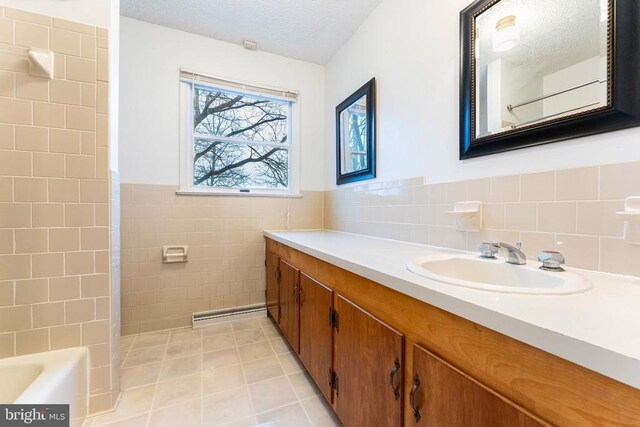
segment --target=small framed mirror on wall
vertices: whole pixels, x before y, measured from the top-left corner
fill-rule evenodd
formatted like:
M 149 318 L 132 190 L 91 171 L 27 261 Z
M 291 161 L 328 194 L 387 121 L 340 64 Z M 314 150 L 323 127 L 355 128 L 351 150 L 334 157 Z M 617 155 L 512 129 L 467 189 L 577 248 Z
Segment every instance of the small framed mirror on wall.
M 460 159 L 475 157 L 631 127 L 640 125 L 640 2 L 635 0 L 477 0 L 461 12 L 460 151 Z
M 368 82 L 336 107 L 336 172 L 338 185 L 353 182 L 374 178 L 375 174 L 375 78 Z

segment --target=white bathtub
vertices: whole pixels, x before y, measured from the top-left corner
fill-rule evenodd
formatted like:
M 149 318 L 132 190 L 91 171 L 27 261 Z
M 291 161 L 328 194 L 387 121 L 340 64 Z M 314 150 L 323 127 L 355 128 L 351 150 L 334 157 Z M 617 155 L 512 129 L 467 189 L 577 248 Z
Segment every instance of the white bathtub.
M 0 362 L 0 403 L 29 404 L 70 404 L 71 426 L 81 426 L 87 414 L 88 398 L 88 362 L 87 349 L 83 347 L 78 347 L 3 359 Z

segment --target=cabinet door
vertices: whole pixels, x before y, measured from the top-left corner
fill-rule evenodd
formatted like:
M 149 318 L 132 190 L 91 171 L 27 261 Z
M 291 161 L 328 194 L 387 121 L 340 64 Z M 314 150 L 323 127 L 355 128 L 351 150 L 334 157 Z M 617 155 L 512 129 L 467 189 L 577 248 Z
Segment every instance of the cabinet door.
M 340 295 L 336 295 L 335 308 L 338 318 L 336 330 L 334 334 L 335 344 L 335 373 L 337 377 L 335 391 L 335 409 L 338 416 L 346 427 L 375 426 L 384 426 L 389 427 L 402 425 L 402 398 L 403 348 L 404 336 Z
M 331 403 L 332 389 L 329 380 L 332 365 L 333 335 L 332 325 L 333 291 L 304 273 L 300 275 L 300 358 L 310 374 L 327 400 Z
M 500 395 L 476 381 L 418 345 L 413 346 L 413 377 L 409 379 L 412 383 L 411 393 L 408 399 L 412 414 L 411 421 L 417 426 L 480 427 L 528 427 L 548 425 Z
M 279 292 L 278 277 L 279 257 L 275 254 L 267 250 L 266 255 L 266 304 L 268 312 L 276 323 L 280 323 L 279 308 Z
M 280 258 L 279 266 L 280 270 L 279 297 L 281 310 L 280 311 L 280 326 L 282 331 L 289 343 L 296 353 L 299 353 L 299 270 Z

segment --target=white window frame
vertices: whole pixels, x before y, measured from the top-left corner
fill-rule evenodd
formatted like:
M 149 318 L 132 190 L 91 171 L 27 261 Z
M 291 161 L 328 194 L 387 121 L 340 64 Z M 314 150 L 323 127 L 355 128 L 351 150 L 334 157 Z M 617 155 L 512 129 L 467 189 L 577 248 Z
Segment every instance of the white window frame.
M 262 98 L 289 101 L 288 134 L 288 178 L 289 184 L 287 189 L 233 188 L 200 187 L 193 184 L 193 143 L 194 139 L 193 122 L 193 105 L 194 81 L 182 78 L 180 82 L 180 182 L 180 188 L 176 193 L 183 195 L 263 196 L 270 197 L 300 197 L 300 143 L 300 103 L 299 94 L 296 100 L 266 94 L 250 90 L 242 90 L 221 84 L 217 84 L 198 82 L 197 85 L 239 94 L 253 95 Z M 272 146 L 275 144 L 237 140 L 233 138 L 217 137 L 215 139 L 224 140 L 232 143 Z M 255 88 L 260 85 L 234 82 L 238 85 L 248 85 Z M 283 90 L 276 89 L 283 92 L 292 92 Z

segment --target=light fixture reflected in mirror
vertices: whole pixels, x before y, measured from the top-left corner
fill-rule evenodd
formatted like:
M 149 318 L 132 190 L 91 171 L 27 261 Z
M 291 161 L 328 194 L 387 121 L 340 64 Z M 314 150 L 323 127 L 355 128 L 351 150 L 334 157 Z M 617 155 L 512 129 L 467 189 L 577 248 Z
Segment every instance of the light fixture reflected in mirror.
M 501 18 L 496 24 L 496 32 L 492 38 L 493 50 L 497 52 L 503 52 L 511 49 L 517 45 L 520 41 L 520 28 L 516 24 L 516 16 L 511 15 Z

